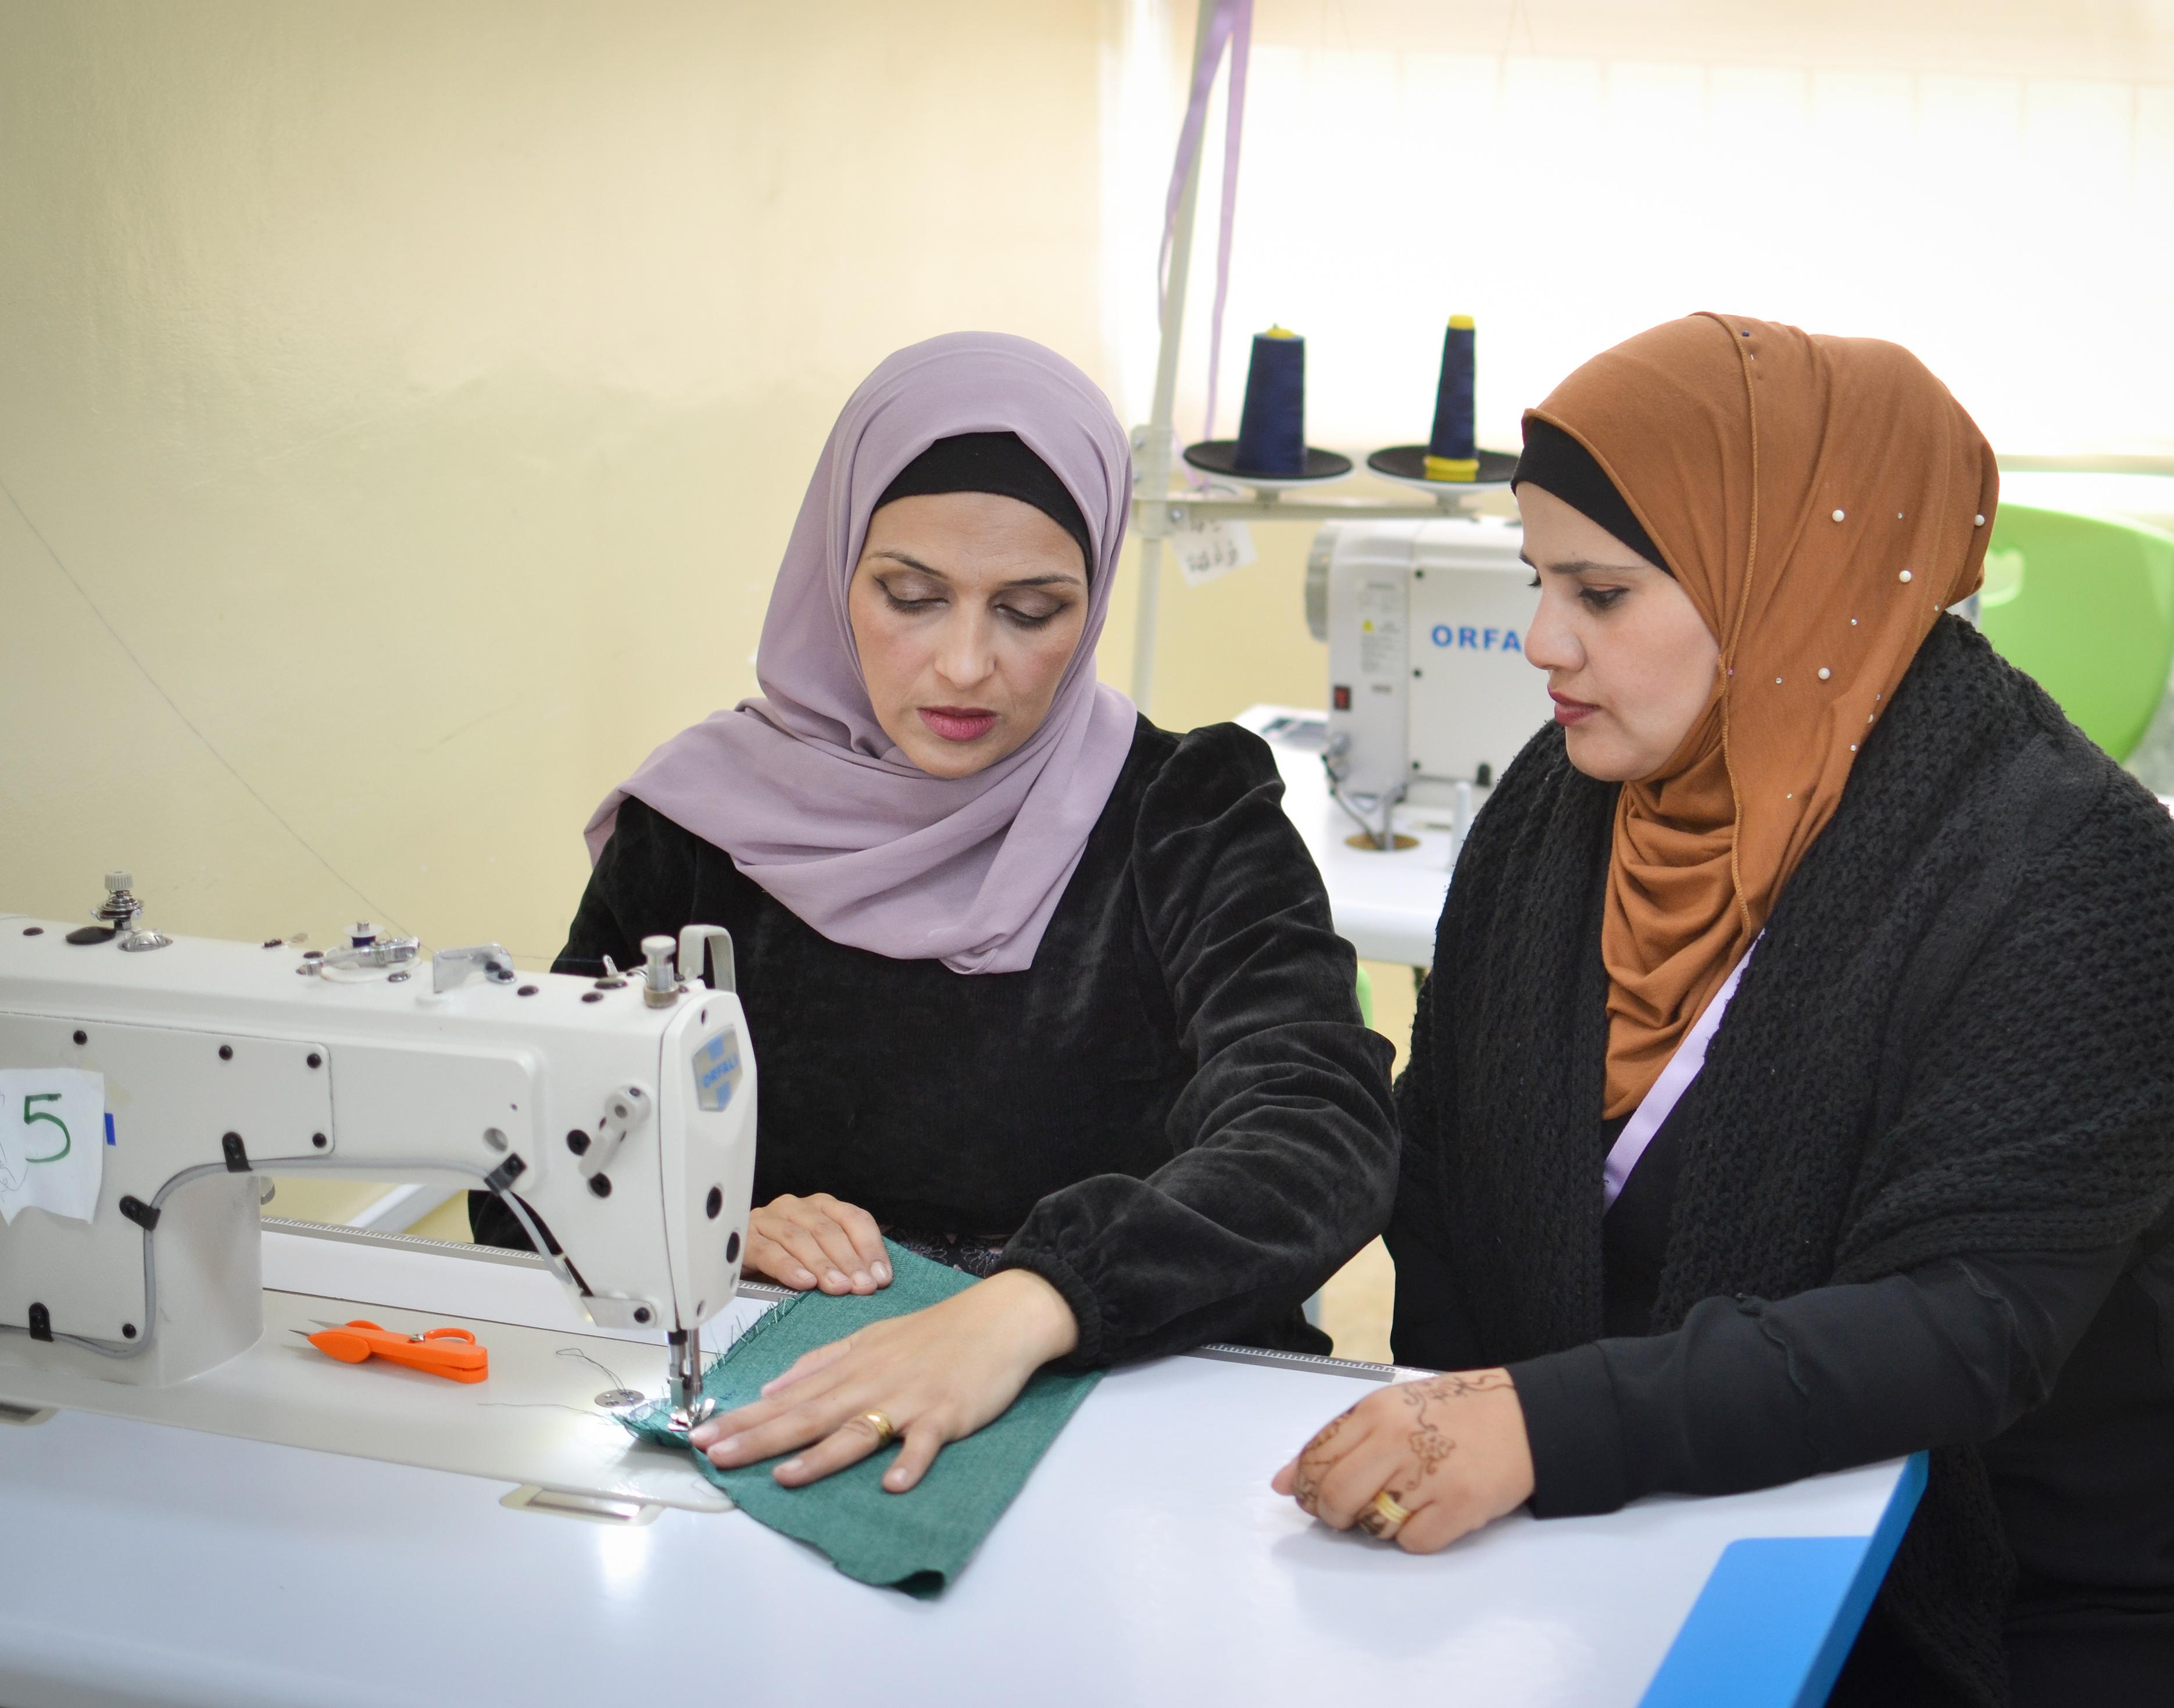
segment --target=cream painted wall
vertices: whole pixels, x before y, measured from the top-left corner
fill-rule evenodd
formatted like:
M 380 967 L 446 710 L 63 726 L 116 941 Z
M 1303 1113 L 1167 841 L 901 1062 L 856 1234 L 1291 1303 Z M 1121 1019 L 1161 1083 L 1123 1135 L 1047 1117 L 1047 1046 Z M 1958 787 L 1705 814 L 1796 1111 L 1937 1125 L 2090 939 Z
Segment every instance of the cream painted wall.
M 0 0 L 0 906 L 68 917 L 92 905 L 106 866 L 130 865 L 168 928 L 244 937 L 306 929 L 318 941 L 360 913 L 444 943 L 493 936 L 533 959 L 554 950 L 583 878 L 578 828 L 599 797 L 659 738 L 753 689 L 750 658 L 771 573 L 822 436 L 851 386 L 890 349 L 941 330 L 989 326 L 1040 338 L 1101 371 L 1099 100 L 1109 15 L 1102 1 L 846 0 L 818 9 L 678 0 L 293 5 L 283 0 Z

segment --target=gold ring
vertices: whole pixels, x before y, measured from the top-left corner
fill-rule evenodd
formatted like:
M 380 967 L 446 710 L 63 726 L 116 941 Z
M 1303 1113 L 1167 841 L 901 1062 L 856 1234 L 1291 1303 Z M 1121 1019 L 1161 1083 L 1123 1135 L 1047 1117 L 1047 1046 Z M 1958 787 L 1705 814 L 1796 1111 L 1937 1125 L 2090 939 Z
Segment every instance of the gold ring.
M 1376 1493 L 1358 1521 L 1359 1527 L 1370 1535 L 1384 1541 L 1391 1540 L 1412 1516 L 1389 1492 L 1385 1489 Z
M 880 1410 L 871 1410 L 861 1414 L 856 1420 L 868 1426 L 874 1433 L 878 1447 L 887 1445 L 897 1437 L 897 1430 L 887 1415 Z

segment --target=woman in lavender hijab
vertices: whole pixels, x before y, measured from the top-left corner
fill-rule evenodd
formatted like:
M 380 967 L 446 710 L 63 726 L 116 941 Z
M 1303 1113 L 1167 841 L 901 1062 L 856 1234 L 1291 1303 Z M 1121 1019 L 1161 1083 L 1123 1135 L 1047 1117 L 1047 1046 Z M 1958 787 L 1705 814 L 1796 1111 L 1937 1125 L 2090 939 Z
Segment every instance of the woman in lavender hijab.
M 875 1450 L 879 1412 L 904 1440 L 884 1486 L 911 1489 L 944 1445 L 993 1420 L 1045 1362 L 1092 1368 L 1220 1339 L 1326 1351 L 1298 1306 L 1386 1220 L 1397 1173 L 1387 1044 L 1360 1020 L 1352 949 L 1333 933 L 1321 880 L 1282 811 L 1274 760 L 1256 737 L 1227 724 L 1174 735 L 1149 723 L 1094 670 L 1130 499 L 1128 441 L 1101 391 L 1070 363 L 1024 338 L 970 332 L 915 344 L 888 358 L 849 399 L 821 455 L 781 565 L 756 658 L 762 694 L 668 741 L 601 808 L 587 830 L 596 866 L 558 967 L 583 974 L 638 960 L 640 938 L 701 922 L 728 927 L 763 1088 L 747 1269 L 792 1288 L 867 1294 L 889 1284 L 884 1236 L 983 1278 L 939 1306 L 876 1324 L 758 1404 L 704 1426 L 694 1439 L 725 1466 L 799 1451 L 775 1473 L 787 1484 L 823 1478 Z M 522 1244 L 504 1209 L 485 1197 L 474 1207 L 479 1238 Z

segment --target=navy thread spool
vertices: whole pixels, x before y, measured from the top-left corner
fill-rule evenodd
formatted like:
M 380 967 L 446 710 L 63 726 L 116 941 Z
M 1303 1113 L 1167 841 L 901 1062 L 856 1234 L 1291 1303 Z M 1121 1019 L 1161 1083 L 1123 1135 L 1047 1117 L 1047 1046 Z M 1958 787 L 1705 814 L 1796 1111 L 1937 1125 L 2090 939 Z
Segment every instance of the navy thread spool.
M 1452 315 L 1445 336 L 1435 414 L 1425 466 L 1426 478 L 1436 480 L 1470 482 L 1477 478 L 1478 467 L 1474 422 L 1474 322 L 1469 315 Z
M 1302 477 L 1307 467 L 1304 431 L 1304 338 L 1278 326 L 1254 337 L 1239 432 L 1233 455 L 1233 472 L 1273 476 Z

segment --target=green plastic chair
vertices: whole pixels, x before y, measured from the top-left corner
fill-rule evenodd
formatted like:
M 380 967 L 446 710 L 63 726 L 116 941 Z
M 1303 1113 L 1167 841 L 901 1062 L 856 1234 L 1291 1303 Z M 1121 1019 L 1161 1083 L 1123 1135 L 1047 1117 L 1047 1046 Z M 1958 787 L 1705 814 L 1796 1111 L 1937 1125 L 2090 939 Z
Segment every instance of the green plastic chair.
M 2133 752 L 2166 694 L 2174 659 L 2174 534 L 2134 522 L 2004 501 L 1997 512 L 1979 599 L 1979 626 L 1999 653 L 2041 684 L 2072 721 L 2118 762 Z

